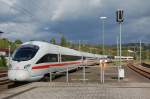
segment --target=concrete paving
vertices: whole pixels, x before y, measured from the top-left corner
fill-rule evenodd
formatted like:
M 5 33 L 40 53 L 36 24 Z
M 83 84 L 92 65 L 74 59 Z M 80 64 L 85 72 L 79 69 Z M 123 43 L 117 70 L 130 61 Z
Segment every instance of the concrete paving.
M 119 82 L 118 83 L 117 79 L 113 79 L 114 77 L 116 78 L 117 76 L 117 68 L 115 67 L 107 67 L 105 71 L 105 83 L 103 84 L 100 83 L 100 69 L 101 68 L 97 67 L 96 68 L 92 67 L 93 68 L 86 68 L 86 81 L 84 82 L 82 81 L 83 75 L 82 70 L 75 72 L 69 74 L 69 83 L 66 83 L 66 76 L 63 76 L 50 82 L 35 82 L 12 89 L 9 89 L 0 93 L 0 99 L 150 99 L 150 80 L 131 70 L 127 67 L 125 67 L 125 78 Z
M 22 86 L 18 88 L 9 90 L 4 92 L 0 94 L 0 98 L 3 99 L 149 99 L 150 95 L 150 84 L 148 83 L 110 83 L 102 84 L 96 83 L 98 84 L 86 83 L 47 83 L 40 82 L 36 83 L 33 83 L 26 86 Z
M 124 66 L 125 72 L 125 77 L 122 81 L 121 79 L 121 82 L 129 83 L 130 82 L 134 83 L 132 82 L 136 83 L 137 82 L 143 83 L 147 82 L 145 83 L 150 83 L 150 80 L 149 79 L 144 77 L 136 72 L 130 69 L 126 66 Z M 100 69 L 99 65 L 98 67 L 91 66 L 93 67 L 87 68 L 86 68 L 85 72 L 85 76 L 86 82 L 95 83 L 100 83 Z M 118 73 L 117 69 L 118 70 L 116 66 L 111 65 L 107 65 L 107 67 L 105 69 L 105 83 L 114 83 L 118 82 L 117 77 L 118 77 Z M 69 78 L 68 81 L 72 83 L 73 82 L 83 82 L 83 70 L 79 70 L 75 72 L 69 74 Z M 63 77 L 59 77 L 59 79 L 54 79 L 53 82 L 66 82 L 66 76 L 61 76 Z

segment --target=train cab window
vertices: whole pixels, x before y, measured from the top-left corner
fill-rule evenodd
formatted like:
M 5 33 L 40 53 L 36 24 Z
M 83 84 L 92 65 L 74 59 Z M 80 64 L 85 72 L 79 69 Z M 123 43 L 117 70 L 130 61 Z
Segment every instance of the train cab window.
M 41 59 L 38 60 L 37 64 L 42 63 L 54 62 L 58 62 L 58 58 L 57 54 L 48 54 L 44 55 Z
M 61 56 L 62 62 L 69 61 L 76 61 L 82 59 L 82 57 L 80 56 L 73 56 L 67 55 L 63 55 Z
M 31 45 L 27 44 L 28 45 L 24 45 L 17 49 L 13 55 L 12 58 L 12 60 L 17 61 L 26 61 L 32 59 L 36 54 L 39 48 L 39 47 L 35 45 Z

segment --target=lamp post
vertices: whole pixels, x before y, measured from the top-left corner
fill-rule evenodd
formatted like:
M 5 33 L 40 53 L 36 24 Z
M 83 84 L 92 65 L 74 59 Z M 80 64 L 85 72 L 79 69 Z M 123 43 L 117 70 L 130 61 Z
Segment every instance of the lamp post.
M 105 44 L 104 39 L 104 34 L 105 30 L 104 32 L 104 27 L 105 19 L 108 17 L 103 17 L 105 16 L 99 18 L 102 20 L 102 44 L 103 48 L 102 46 L 103 56 L 105 53 L 105 49 L 104 42 Z

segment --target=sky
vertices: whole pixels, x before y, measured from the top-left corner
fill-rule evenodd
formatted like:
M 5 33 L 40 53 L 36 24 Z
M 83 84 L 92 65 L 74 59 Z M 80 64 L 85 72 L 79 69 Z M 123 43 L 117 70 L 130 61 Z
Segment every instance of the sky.
M 122 43 L 128 43 L 137 42 L 141 40 L 149 42 L 150 34 L 149 27 L 150 29 L 150 0 L 0 0 L 0 31 L 5 32 L 0 36 L 3 38 L 7 38 L 13 40 L 20 39 L 25 42 L 31 40 L 40 40 L 49 41 L 53 36 L 58 41 L 63 34 L 70 42 L 78 42 L 79 40 L 83 43 L 102 44 L 102 21 L 99 17 L 103 16 L 107 17 L 104 24 L 105 28 L 105 33 L 104 31 L 105 36 L 104 40 L 105 44 L 116 44 L 116 39 L 119 35 L 119 25 L 116 21 L 116 13 L 117 9 L 124 9 L 124 21 L 122 24 Z

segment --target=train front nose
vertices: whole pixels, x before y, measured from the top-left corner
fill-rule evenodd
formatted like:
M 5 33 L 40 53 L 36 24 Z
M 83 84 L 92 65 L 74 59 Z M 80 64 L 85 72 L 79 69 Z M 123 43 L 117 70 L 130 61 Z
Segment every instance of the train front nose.
M 30 77 L 30 75 L 28 71 L 24 70 L 9 70 L 8 73 L 8 78 L 13 81 L 27 81 Z

